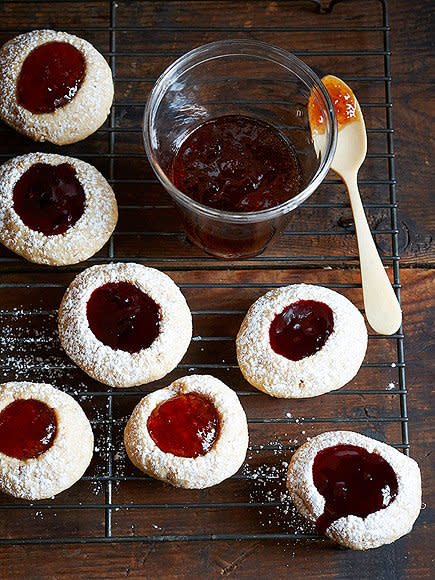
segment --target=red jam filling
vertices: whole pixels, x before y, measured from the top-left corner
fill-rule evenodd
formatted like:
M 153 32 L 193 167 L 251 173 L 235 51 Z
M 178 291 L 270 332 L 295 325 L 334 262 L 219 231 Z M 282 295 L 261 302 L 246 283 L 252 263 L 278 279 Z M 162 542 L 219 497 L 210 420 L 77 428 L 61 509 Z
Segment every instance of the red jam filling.
M 205 396 L 194 393 L 188 393 L 176 396 L 160 404 L 153 410 L 148 419 L 147 426 L 150 436 L 159 448 L 166 453 L 171 453 L 176 456 L 193 458 L 204 455 L 211 449 L 219 434 L 219 417 L 216 409 L 212 402 Z
M 315 458 L 313 466 L 313 477 L 316 488 L 325 499 L 325 507 L 324 512 L 318 519 L 316 525 L 319 532 L 324 533 L 333 522 L 342 517 L 353 515 L 365 518 L 370 514 L 385 508 L 395 499 L 398 489 L 397 479 L 394 471 L 388 462 L 376 453 L 370 453 L 362 447 L 344 444 L 327 448 L 319 452 Z
M 300 193 L 302 175 L 300 165 L 294 149 L 288 139 L 272 126 L 255 118 L 235 115 L 228 115 L 207 121 L 190 133 L 181 145 L 173 161 L 172 170 L 172 180 L 178 189 L 193 199 L 205 205 L 219 210 L 239 212 L 249 212 L 267 209 L 279 205 Z
M 0 412 L 0 452 L 8 456 L 23 460 L 35 458 L 49 449 L 53 444 L 57 431 L 57 420 L 55 411 L 41 401 L 33 399 L 20 399 L 12 402 Z
M 334 328 L 333 313 L 329 306 L 321 302 L 310 300 L 301 300 L 287 306 L 282 312 L 275 317 L 271 324 L 269 333 L 271 346 L 274 351 L 288 359 L 296 361 L 314 354 L 323 347 Z
M 328 75 L 322 78 L 322 82 L 327 90 L 332 102 L 339 128 L 341 128 L 350 122 L 356 119 L 357 115 L 356 99 L 351 89 L 339 79 L 330 75 Z M 322 108 L 317 98 L 312 94 L 309 99 L 308 106 L 308 113 L 311 130 L 316 129 L 322 133 L 326 130 L 326 119 Z
M 34 114 L 50 113 L 65 105 L 73 99 L 80 87 L 85 75 L 86 64 L 83 53 L 67 42 L 59 42 L 55 41 L 46 43 L 36 48 L 28 55 L 23 64 L 17 82 L 17 100 L 19 104 Z
M 56 166 L 43 163 L 35 163 L 21 177 L 15 185 L 13 191 L 13 208 L 26 226 L 33 230 L 38 231 L 48 236 L 62 234 L 75 224 L 84 213 L 85 205 L 85 191 L 76 176 L 76 170 L 72 165 L 65 163 Z
M 116 283 L 108 283 L 94 290 L 87 304 L 87 318 L 91 330 L 98 340 L 109 347 L 133 353 L 149 347 L 159 335 L 160 329 L 160 307 L 146 294 L 129 282 L 118 282 Z

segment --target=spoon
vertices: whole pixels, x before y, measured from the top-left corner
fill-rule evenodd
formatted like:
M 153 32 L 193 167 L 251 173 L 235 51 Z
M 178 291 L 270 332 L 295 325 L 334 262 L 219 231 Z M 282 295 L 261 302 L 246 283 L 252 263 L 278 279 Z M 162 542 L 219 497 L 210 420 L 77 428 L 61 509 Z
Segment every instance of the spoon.
M 335 110 L 338 124 L 338 135 L 336 151 L 330 168 L 340 176 L 347 188 L 354 220 L 359 252 L 363 294 L 366 317 L 371 327 L 379 334 L 391 335 L 397 331 L 401 325 L 402 315 L 401 309 L 374 242 L 365 214 L 358 188 L 357 174 L 367 154 L 367 138 L 365 125 L 360 106 L 350 87 L 337 77 L 328 75 L 321 79 L 329 94 Z M 324 148 L 325 133 L 324 120 L 314 95 L 311 95 L 308 107 L 310 124 L 314 145 L 317 152 Z

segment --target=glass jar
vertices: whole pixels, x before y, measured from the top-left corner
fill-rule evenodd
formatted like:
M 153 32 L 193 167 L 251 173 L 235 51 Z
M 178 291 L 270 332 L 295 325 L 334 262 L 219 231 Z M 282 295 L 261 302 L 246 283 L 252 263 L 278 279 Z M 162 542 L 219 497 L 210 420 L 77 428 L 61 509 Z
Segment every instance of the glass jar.
M 200 46 L 182 56 L 165 70 L 156 82 L 146 105 L 143 128 L 146 153 L 154 172 L 178 208 L 183 227 L 189 239 L 208 253 L 219 258 L 232 259 L 244 258 L 260 254 L 285 227 L 289 212 L 295 209 L 311 195 L 326 176 L 335 152 L 337 132 L 334 110 L 326 90 L 317 75 L 302 61 L 287 51 L 264 43 L 250 40 L 224 40 Z M 274 207 L 260 211 L 242 212 L 223 211 L 201 204 L 175 187 L 170 178 L 173 159 L 182 143 L 190 133 L 205 122 L 224 115 L 237 115 L 254 117 L 278 129 L 294 146 L 302 171 L 301 191 L 294 197 Z M 307 107 L 310 96 L 325 117 L 325 130 L 321 142 L 314 145 L 309 124 Z

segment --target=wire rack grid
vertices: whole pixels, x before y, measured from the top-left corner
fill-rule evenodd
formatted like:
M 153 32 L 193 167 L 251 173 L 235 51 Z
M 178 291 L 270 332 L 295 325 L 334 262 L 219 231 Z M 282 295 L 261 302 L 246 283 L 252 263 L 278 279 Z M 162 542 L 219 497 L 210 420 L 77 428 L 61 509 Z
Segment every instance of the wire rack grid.
M 4 1 L 0 42 L 36 26 L 26 22 L 32 6 L 38 4 L 37 26 L 62 29 L 92 40 L 110 62 L 116 87 L 115 102 L 107 122 L 93 137 L 64 151 L 99 166 L 117 192 L 121 223 L 105 249 L 88 262 L 97 264 L 115 260 L 136 261 L 162 268 L 179 284 L 193 309 L 195 336 L 186 358 L 158 387 L 189 372 L 213 373 L 236 389 L 247 412 L 252 440 L 245 467 L 231 479 L 214 489 L 198 491 L 175 490 L 139 473 L 127 462 L 122 445 L 122 429 L 137 400 L 156 386 L 124 390 L 107 389 L 89 379 L 64 356 L 56 337 L 56 308 L 67 285 L 82 266 L 54 271 L 29 265 L 5 250 L 0 254 L 0 368 L 3 380 L 30 380 L 50 382 L 72 393 L 82 404 L 93 425 L 97 440 L 95 457 L 87 473 L 75 487 L 56 498 L 32 504 L 0 496 L 0 544 L 128 542 L 253 539 L 315 539 L 319 537 L 296 516 L 285 492 L 283 477 L 289 454 L 307 437 L 332 428 L 355 429 L 384 440 L 409 453 L 403 332 L 389 337 L 370 335 L 368 356 L 357 379 L 339 391 L 309 402 L 295 403 L 273 400 L 249 387 L 240 376 L 235 359 L 234 336 L 248 305 L 266 290 L 293 282 L 314 282 L 339 290 L 362 306 L 356 247 L 349 207 L 339 181 L 329 176 L 314 201 L 300 207 L 298 227 L 292 224 L 274 249 L 262 256 L 242 262 L 226 263 L 205 256 L 187 243 L 178 225 L 175 213 L 146 164 L 141 141 L 140 120 L 147 92 L 164 66 L 190 48 L 211 40 L 233 36 L 257 38 L 289 49 L 320 71 L 326 67 L 357 87 L 368 128 L 369 145 L 368 168 L 358 181 L 366 195 L 365 207 L 385 264 L 392 269 L 394 288 L 400 299 L 397 207 L 391 93 L 390 31 L 387 1 L 365 2 L 360 14 L 352 2 L 299 1 L 279 3 L 278 14 L 256 10 L 260 3 L 232 2 L 233 24 L 226 23 L 220 2 L 62 2 L 62 15 L 47 16 L 49 2 Z M 48 145 L 33 144 L 1 126 L 0 159 L 33 150 L 60 151 Z M 12 25 L 11 10 L 23 15 L 21 28 Z M 351 36 L 359 35 L 367 43 L 356 49 Z

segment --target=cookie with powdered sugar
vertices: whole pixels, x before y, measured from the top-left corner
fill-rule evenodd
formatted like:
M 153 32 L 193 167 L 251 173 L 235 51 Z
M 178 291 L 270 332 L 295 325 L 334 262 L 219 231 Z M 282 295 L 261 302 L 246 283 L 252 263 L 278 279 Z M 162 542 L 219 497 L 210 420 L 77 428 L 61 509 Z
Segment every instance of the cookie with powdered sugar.
M 367 347 L 368 336 L 363 317 L 358 310 L 348 299 L 336 292 L 320 286 L 297 284 L 271 290 L 255 302 L 249 309 L 243 321 L 236 340 L 238 364 L 246 380 L 256 388 L 272 396 L 282 398 L 300 398 L 313 397 L 342 387 L 356 375 L 363 361 Z
M 154 392 L 143 398 L 135 408 L 125 428 L 124 441 L 127 453 L 133 464 L 147 474 L 178 487 L 193 489 L 201 489 L 216 485 L 236 473 L 243 463 L 248 448 L 248 427 L 245 413 L 236 394 L 220 380 L 208 375 L 191 375 L 177 380 L 167 387 Z
M 0 118 L 15 129 L 36 141 L 49 141 L 58 145 L 70 144 L 84 139 L 96 131 L 104 122 L 109 114 L 113 99 L 114 90 L 111 70 L 103 56 L 88 42 L 76 36 L 64 32 L 49 30 L 36 30 L 19 35 L 3 45 L 0 50 Z
M 0 168 L 0 242 L 14 252 L 32 262 L 49 265 L 64 265 L 73 264 L 86 260 L 102 248 L 114 231 L 118 217 L 118 209 L 114 192 L 106 180 L 96 168 L 89 164 L 71 157 L 45 153 L 31 153 L 8 160 Z
M 82 477 L 92 459 L 94 439 L 89 421 L 78 403 L 69 395 L 49 385 L 26 382 L 11 382 L 0 385 L 0 490 L 17 498 L 35 500 L 50 498 L 69 488 Z
M 287 485 L 291 498 L 299 512 L 308 519 L 316 523 L 318 531 L 325 534 L 336 542 L 355 550 L 365 550 L 391 543 L 410 532 L 421 508 L 421 479 L 419 467 L 415 461 L 389 445 L 351 431 L 336 431 L 324 433 L 312 439 L 300 447 L 293 456 L 288 469 Z
M 114 263 L 90 267 L 77 276 L 66 291 L 59 309 L 58 322 L 59 335 L 62 346 L 70 358 L 89 375 L 102 383 L 119 388 L 141 385 L 162 378 L 176 367 L 186 352 L 192 338 L 192 318 L 190 310 L 182 293 L 169 276 L 155 269 L 134 263 Z

